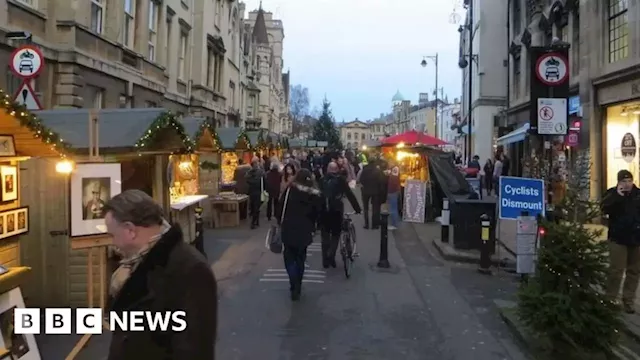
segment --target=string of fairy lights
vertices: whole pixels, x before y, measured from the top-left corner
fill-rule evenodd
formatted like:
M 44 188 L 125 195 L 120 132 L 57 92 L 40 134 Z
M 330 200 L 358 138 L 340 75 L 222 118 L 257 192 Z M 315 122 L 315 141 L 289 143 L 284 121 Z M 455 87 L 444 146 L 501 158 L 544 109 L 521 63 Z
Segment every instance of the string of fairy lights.
M 193 138 L 187 134 L 183 125 L 179 120 L 178 116 L 168 111 L 158 117 L 150 126 L 141 138 L 134 145 L 140 156 L 153 144 L 155 144 L 158 136 L 162 130 L 171 129 L 175 130 L 184 146 L 182 153 L 193 153 L 197 147 L 197 141 L 207 129 L 212 134 L 214 142 L 214 147 L 221 151 L 225 151 L 219 137 L 212 122 L 208 121 L 203 121 Z M 24 106 L 13 101 L 10 95 L 0 88 L 0 107 L 9 115 L 18 120 L 20 124 L 30 130 L 33 134 L 34 138 L 40 139 L 43 143 L 50 145 L 51 149 L 64 158 L 72 152 L 72 144 L 65 142 L 63 138 L 57 133 L 48 127 L 34 114 L 28 111 Z M 239 143 L 244 141 L 250 149 L 256 149 L 261 146 L 267 145 L 265 141 L 261 140 L 262 133 L 256 143 L 252 145 L 245 129 L 240 129 L 234 146 Z M 279 140 L 275 146 L 281 147 Z M 282 140 L 286 143 L 286 139 Z

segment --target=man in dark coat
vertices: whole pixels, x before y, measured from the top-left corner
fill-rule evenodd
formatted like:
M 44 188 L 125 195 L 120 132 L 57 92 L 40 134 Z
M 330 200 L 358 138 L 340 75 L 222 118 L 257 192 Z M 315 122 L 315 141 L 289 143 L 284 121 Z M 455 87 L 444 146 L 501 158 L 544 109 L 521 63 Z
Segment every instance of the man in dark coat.
M 262 193 L 265 189 L 264 180 L 264 171 L 260 164 L 259 158 L 253 157 L 251 164 L 251 168 L 245 175 L 248 187 L 249 202 L 251 217 L 251 228 L 254 229 L 259 227 L 259 218 L 260 208 L 262 203 L 261 198 Z
M 603 197 L 602 204 L 603 212 L 609 216 L 609 228 L 608 232 L 609 246 L 609 275 L 606 290 L 607 295 L 611 301 L 616 301 L 619 291 L 624 276 L 624 281 L 622 299 L 623 310 L 628 313 L 635 313 L 634 305 L 638 283 L 640 279 L 640 190 L 633 184 L 633 176 L 629 170 L 620 170 L 617 176 L 617 186 L 609 189 Z
M 356 198 L 348 184 L 347 179 L 340 175 L 338 166 L 335 162 L 331 162 L 327 168 L 327 173 L 322 179 L 320 189 L 322 193 L 323 207 L 321 215 L 321 235 L 322 241 L 323 263 L 323 268 L 336 267 L 335 257 L 339 240 L 342 230 L 342 224 L 344 213 L 344 204 L 343 199 L 346 197 L 351 204 L 356 213 L 360 213 L 361 209 Z
M 172 324 L 180 327 L 177 322 L 170 322 L 168 331 L 148 329 L 147 322 L 142 325 L 148 330 L 136 332 L 124 332 L 116 329 L 112 334 L 107 360 L 171 359 L 214 360 L 217 322 L 217 289 L 215 277 L 204 257 L 193 247 L 184 241 L 182 231 L 178 225 L 170 226 L 163 217 L 164 210 L 147 194 L 139 190 L 127 190 L 109 200 L 105 206 L 107 232 L 113 236 L 113 243 L 123 256 L 121 264 L 112 276 L 110 289 L 111 301 L 111 310 L 118 313 L 136 311 L 158 312 L 152 316 L 158 316 L 167 311 L 185 311 L 186 328 L 181 331 L 171 328 Z
M 369 217 L 369 206 L 371 205 L 372 212 L 371 223 L 374 230 L 379 228 L 381 204 L 384 202 L 384 195 L 385 177 L 383 171 L 380 167 L 380 161 L 373 159 L 366 165 L 365 165 L 359 174 L 358 180 L 361 185 L 361 191 L 364 213 L 364 228 L 368 229 L 370 224 Z

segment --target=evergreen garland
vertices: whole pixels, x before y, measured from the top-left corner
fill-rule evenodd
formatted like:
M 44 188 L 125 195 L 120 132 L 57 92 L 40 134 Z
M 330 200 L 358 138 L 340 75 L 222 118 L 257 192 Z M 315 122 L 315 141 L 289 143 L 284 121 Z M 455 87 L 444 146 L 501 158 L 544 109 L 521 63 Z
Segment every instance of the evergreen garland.
M 136 142 L 135 147 L 140 152 L 145 151 L 147 147 L 154 144 L 162 130 L 171 127 L 178 133 L 181 140 L 185 147 L 185 153 L 192 153 L 196 147 L 194 142 L 186 133 L 183 125 L 172 112 L 165 112 L 158 117 L 150 126 L 142 137 Z
M 44 143 L 50 146 L 64 158 L 70 152 L 72 145 L 66 142 L 56 133 L 44 125 L 38 117 L 27 110 L 25 106 L 14 102 L 7 93 L 0 89 L 0 106 L 4 109 L 6 113 L 18 120 L 22 126 L 27 128 L 33 133 L 35 138 L 41 139 Z

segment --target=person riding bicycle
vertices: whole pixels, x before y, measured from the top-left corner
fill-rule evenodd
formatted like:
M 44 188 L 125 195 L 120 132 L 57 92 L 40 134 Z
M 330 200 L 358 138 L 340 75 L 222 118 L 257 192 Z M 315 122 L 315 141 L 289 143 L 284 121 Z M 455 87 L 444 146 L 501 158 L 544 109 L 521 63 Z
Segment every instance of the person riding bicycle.
M 320 189 L 322 193 L 323 201 L 323 209 L 320 217 L 323 260 L 323 267 L 328 269 L 329 265 L 335 269 L 336 265 L 335 257 L 342 229 L 342 225 L 344 213 L 344 205 L 343 200 L 345 196 L 348 199 L 357 215 L 361 213 L 361 208 L 346 179 L 339 174 L 339 168 L 336 162 L 330 162 L 327 167 L 327 172 L 320 182 Z

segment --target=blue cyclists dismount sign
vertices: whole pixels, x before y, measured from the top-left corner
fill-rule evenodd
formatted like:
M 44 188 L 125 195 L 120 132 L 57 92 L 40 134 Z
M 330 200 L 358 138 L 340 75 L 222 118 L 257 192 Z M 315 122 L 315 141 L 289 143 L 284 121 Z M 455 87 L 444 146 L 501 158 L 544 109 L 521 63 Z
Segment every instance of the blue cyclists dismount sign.
M 499 195 L 499 214 L 501 219 L 516 219 L 524 211 L 528 212 L 528 216 L 545 215 L 545 200 L 544 181 L 540 179 L 536 179 L 515 177 L 500 176 Z

